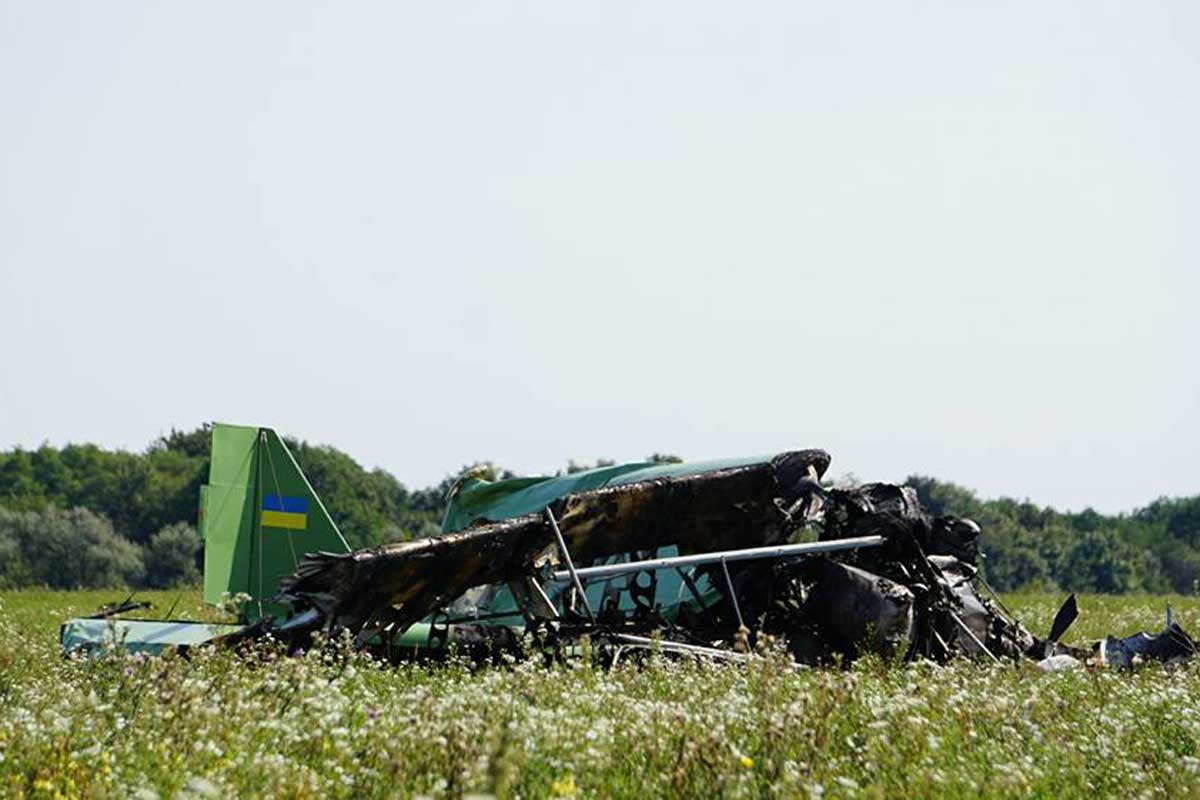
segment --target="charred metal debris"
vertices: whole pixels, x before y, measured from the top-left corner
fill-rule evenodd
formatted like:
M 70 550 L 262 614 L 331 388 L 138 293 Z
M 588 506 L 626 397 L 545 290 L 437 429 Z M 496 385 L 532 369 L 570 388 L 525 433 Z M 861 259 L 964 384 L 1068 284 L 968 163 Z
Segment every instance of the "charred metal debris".
M 531 648 L 561 655 L 587 638 L 588 647 L 612 662 L 641 649 L 725 659 L 745 658 L 766 636 L 782 644 L 799 665 L 846 663 L 867 652 L 902 661 L 971 658 L 1004 663 L 1030 659 L 1049 671 L 1096 663 L 1129 668 L 1140 661 L 1179 662 L 1194 655 L 1197 645 L 1169 615 L 1163 632 L 1105 639 L 1091 648 L 1068 647 L 1060 640 L 1078 613 L 1074 596 L 1068 598 L 1045 637 L 1035 635 L 1016 620 L 978 573 L 980 526 L 968 518 L 929 515 L 910 487 L 884 483 L 828 488 L 820 482 L 831 460 L 823 450 L 800 450 L 745 466 L 637 482 L 557 497 L 538 512 L 496 521 L 481 520 L 459 532 L 343 554 L 311 553 L 282 584 L 276 600 L 293 609 L 284 619 L 267 618 L 223 640 L 230 644 L 270 635 L 297 649 L 311 645 L 313 634 L 350 632 L 356 645 L 394 655 L 442 652 L 449 645 L 480 658 Z M 401 636 L 418 624 L 428 625 L 428 640 L 419 648 L 400 645 Z

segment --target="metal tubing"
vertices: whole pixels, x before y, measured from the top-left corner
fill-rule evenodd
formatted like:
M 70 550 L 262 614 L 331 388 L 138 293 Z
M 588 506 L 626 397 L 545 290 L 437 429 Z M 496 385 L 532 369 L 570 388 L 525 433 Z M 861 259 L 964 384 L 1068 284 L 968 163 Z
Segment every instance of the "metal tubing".
M 705 564 L 723 561 L 739 561 L 792 556 L 873 547 L 884 544 L 886 538 L 878 535 L 799 544 L 760 547 L 647 560 L 574 569 L 568 554 L 566 558 L 568 569 L 552 573 L 552 579 L 559 582 L 573 580 L 578 583 L 582 579 L 606 577 L 633 572 Z M 565 554 L 565 545 L 551 514 L 552 524 Z
M 958 615 L 951 611 L 949 611 L 950 616 L 987 655 L 996 663 L 1002 663 L 1000 659 L 992 653 Z
M 745 627 L 733 583 L 727 565 L 727 558 L 721 557 L 720 561 L 726 582 L 732 604 L 738 623 L 739 629 Z
M 664 652 L 672 652 L 704 656 L 717 659 L 742 662 L 746 662 L 752 659 L 753 655 L 667 640 L 656 640 L 645 637 L 626 634 L 616 634 L 611 636 L 611 640 L 629 645 L 651 648 L 657 647 Z
M 568 568 L 567 574 L 572 580 L 576 589 L 579 594 L 589 619 L 594 623 L 596 619 L 588 600 L 578 573 L 574 566 L 569 552 L 556 520 L 549 506 L 546 506 L 545 513 L 556 537 L 565 562 Z

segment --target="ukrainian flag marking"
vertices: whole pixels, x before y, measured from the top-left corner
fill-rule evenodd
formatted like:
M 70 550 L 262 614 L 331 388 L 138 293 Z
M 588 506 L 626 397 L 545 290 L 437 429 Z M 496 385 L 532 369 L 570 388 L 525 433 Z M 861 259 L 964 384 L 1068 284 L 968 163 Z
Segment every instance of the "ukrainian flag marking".
M 260 519 L 260 526 L 293 530 L 306 530 L 307 516 L 308 499 L 303 497 L 293 497 L 276 494 L 264 495 Z

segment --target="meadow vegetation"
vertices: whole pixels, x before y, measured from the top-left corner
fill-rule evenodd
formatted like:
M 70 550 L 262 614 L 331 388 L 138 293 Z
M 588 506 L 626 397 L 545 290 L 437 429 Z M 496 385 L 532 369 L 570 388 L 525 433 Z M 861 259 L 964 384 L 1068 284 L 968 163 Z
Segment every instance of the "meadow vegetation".
M 750 665 L 701 664 L 653 658 L 606 671 L 576 662 L 546 667 L 536 660 L 476 669 L 465 663 L 385 666 L 337 647 L 290 658 L 264 648 L 255 659 L 208 651 L 150 659 L 113 653 L 96 659 L 63 659 L 55 638 L 60 620 L 118 598 L 116 592 L 5 592 L 0 600 L 0 797 L 392 797 L 486 793 L 502 797 L 1083 797 L 1200 797 L 1200 664 L 1172 671 L 1155 665 L 1130 674 L 1102 671 L 1042 674 L 1028 665 L 893 665 L 866 659 L 850 669 L 796 670 L 772 652 Z M 1083 596 L 1072 642 L 1163 626 L 1164 598 Z M 1061 597 L 1033 593 L 1005 598 L 1031 629 L 1045 631 Z M 195 593 L 150 593 L 158 612 L 214 619 Z M 1200 629 L 1200 600 L 1175 596 L 1176 615 L 1192 633 Z

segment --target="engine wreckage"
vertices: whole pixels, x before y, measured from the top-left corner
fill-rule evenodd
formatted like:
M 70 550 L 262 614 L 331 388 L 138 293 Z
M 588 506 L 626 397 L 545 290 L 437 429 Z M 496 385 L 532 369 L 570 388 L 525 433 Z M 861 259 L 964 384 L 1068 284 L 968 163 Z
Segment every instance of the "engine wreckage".
M 394 657 L 429 656 L 452 650 L 483 658 L 534 647 L 551 654 L 567 652 L 587 636 L 591 650 L 615 662 L 624 653 L 648 650 L 721 659 L 743 659 L 761 638 L 781 642 L 798 664 L 842 663 L 868 652 L 892 659 L 944 661 L 959 656 L 1000 661 L 1031 659 L 1050 670 L 1094 663 L 1128 667 L 1142 660 L 1173 662 L 1192 657 L 1197 645 L 1169 616 L 1163 632 L 1107 639 L 1090 648 L 1072 648 L 1059 641 L 1078 613 L 1073 596 L 1068 598 L 1044 639 L 1025 629 L 978 574 L 980 526 L 968 519 L 928 514 L 910 487 L 880 483 L 831 488 L 822 483 L 831 458 L 824 450 L 791 451 L 769 457 L 694 464 L 633 464 L 553 477 L 490 482 L 470 476 L 452 488 L 443 536 L 351 551 L 283 443 L 272 430 L 216 425 L 210 483 L 202 490 L 201 527 L 206 539 L 205 598 L 214 602 L 234 591 L 249 597 L 240 625 L 212 626 L 100 618 L 69 621 L 61 637 L 66 650 L 118 641 L 135 650 L 209 642 L 230 646 L 270 636 L 296 649 L 310 647 L 315 635 L 348 632 L 356 645 Z

